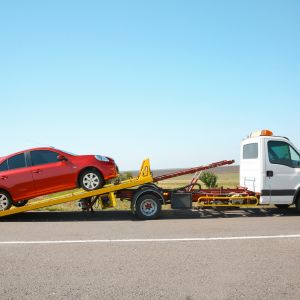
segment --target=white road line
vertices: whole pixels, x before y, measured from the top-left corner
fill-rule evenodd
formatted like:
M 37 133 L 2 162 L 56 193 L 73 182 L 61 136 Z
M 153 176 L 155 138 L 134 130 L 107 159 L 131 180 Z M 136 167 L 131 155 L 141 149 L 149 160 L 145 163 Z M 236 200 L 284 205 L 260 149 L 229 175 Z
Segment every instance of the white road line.
M 281 239 L 296 238 L 300 238 L 300 234 L 294 234 L 292 235 L 285 235 L 253 236 L 249 236 L 215 237 L 209 237 L 187 238 L 161 238 L 139 239 L 110 239 L 88 240 L 56 240 L 34 241 L 1 241 L 0 245 L 16 245 L 37 244 L 80 244 L 91 243 L 89 244 L 96 243 L 136 243 L 159 242 L 184 242 L 207 241 L 215 241 L 238 240 L 245 240 L 268 239 Z

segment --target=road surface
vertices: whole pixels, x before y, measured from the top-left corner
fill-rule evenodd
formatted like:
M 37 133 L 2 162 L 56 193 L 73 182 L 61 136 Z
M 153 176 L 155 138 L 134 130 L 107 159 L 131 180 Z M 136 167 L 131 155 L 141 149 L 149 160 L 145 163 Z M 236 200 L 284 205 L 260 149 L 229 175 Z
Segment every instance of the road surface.
M 31 212 L 1 219 L 0 252 L 0 299 L 190 299 L 300 299 L 300 217 L 293 208 L 283 212 L 276 209 L 246 209 L 222 211 L 215 210 L 201 211 L 163 211 L 161 220 L 145 221 L 136 221 L 128 211 L 109 211 L 97 212 L 92 215 L 80 212 Z

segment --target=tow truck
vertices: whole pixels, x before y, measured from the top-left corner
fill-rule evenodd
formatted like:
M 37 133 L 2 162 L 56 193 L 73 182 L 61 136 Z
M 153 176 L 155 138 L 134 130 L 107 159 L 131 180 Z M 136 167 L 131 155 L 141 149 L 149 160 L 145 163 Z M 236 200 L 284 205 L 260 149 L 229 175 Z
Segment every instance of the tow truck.
M 223 188 L 203 189 L 198 181 L 202 171 L 233 164 L 235 160 L 225 160 L 202 166 L 182 170 L 154 177 L 151 171 L 149 158 L 144 160 L 137 177 L 117 182 L 107 185 L 100 189 L 88 192 L 80 190 L 61 196 L 49 198 L 37 201 L 32 201 L 22 207 L 13 207 L 8 210 L 0 211 L 0 217 L 21 213 L 77 200 L 80 208 L 85 211 L 92 211 L 97 202 L 101 209 L 117 207 L 117 198 L 130 201 L 132 213 L 138 218 L 147 220 L 158 218 L 161 212 L 162 205 L 170 204 L 172 209 L 185 209 L 215 207 L 254 207 L 274 205 L 281 209 L 287 208 L 291 205 L 296 205 L 296 209 L 300 212 L 300 155 L 296 147 L 285 137 L 274 136 L 270 130 L 262 130 L 251 134 L 242 142 L 240 164 L 240 186 L 235 188 Z M 157 182 L 187 174 L 195 174 L 188 185 L 174 189 L 166 189 L 159 187 Z

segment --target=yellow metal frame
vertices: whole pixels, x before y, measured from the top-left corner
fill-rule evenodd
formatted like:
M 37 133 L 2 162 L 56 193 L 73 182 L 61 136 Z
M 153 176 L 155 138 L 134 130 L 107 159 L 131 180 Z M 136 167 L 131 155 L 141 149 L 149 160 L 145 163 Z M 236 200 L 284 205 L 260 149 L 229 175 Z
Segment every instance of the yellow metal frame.
M 259 201 L 257 197 L 255 196 L 237 196 L 239 197 L 233 196 L 229 197 L 215 196 L 202 196 L 198 198 L 197 203 L 197 207 L 256 207 L 259 205 Z M 206 202 L 210 201 L 210 200 L 214 201 L 215 200 L 241 200 L 245 201 L 250 200 L 255 200 L 255 203 L 250 204 L 244 203 L 246 204 L 238 204 L 232 203 L 224 204 L 204 203 L 200 203 L 205 201 Z
M 151 172 L 149 159 L 145 159 L 143 162 L 138 176 L 128 180 L 125 180 L 118 184 L 113 184 L 107 185 L 100 189 L 88 192 L 82 190 L 62 196 L 54 197 L 29 203 L 22 207 L 13 207 L 8 210 L 0 211 L 0 217 L 38 209 L 47 207 L 68 202 L 76 201 L 85 198 L 94 196 L 105 195 L 109 195 L 111 207 L 115 207 L 116 203 L 115 192 L 123 189 L 135 187 L 144 184 L 153 182 L 153 178 Z
M 102 198 L 101 196 L 105 196 L 103 195 L 101 195 L 99 200 L 98 199 L 101 209 L 112 208 L 116 207 L 117 203 L 115 194 L 114 192 L 110 192 L 108 195 L 109 199 L 109 202 L 107 203 L 103 203 Z

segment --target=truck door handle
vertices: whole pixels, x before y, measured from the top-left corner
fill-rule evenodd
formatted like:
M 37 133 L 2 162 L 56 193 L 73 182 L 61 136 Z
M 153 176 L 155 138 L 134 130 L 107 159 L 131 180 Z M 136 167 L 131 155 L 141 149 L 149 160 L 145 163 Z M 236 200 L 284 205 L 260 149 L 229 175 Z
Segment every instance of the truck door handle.
M 34 171 L 32 172 L 37 174 L 42 172 L 42 170 L 38 169 L 36 170 L 32 170 Z
M 272 170 L 268 170 L 267 172 L 266 170 L 266 176 L 269 177 L 273 177 L 274 176 L 274 172 Z
M 6 176 L 1 176 L 0 179 L 5 180 L 9 178 Z

